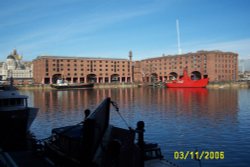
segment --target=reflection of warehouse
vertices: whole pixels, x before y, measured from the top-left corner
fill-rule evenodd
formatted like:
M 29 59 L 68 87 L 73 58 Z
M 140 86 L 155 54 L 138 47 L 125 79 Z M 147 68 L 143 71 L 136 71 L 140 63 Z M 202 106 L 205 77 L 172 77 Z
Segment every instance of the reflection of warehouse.
M 34 79 L 35 83 L 42 83 L 46 84 L 55 83 L 57 79 L 61 78 L 66 80 L 72 83 L 86 83 L 90 82 L 99 83 L 124 82 L 132 82 L 132 51 L 129 55 L 129 59 L 122 59 L 96 58 L 74 57 L 47 56 L 40 56 L 33 60 L 34 74 Z
M 230 52 L 212 51 L 200 51 L 198 52 L 179 55 L 169 56 L 165 56 L 147 59 L 140 61 L 136 61 L 134 64 L 134 81 L 137 82 L 165 81 L 177 78 L 181 76 L 184 68 L 187 68 L 190 76 L 194 79 L 208 77 L 210 81 L 236 81 L 238 78 L 238 54 Z

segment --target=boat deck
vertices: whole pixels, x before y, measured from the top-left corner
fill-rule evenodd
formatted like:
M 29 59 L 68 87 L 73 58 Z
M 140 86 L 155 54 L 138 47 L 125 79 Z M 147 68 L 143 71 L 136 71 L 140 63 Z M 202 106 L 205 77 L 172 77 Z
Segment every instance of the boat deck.
M 52 167 L 53 165 L 47 160 L 41 156 L 34 154 L 34 152 L 32 151 L 27 150 L 17 151 L 3 152 L 5 151 L 0 150 L 0 166 L 15 167 Z

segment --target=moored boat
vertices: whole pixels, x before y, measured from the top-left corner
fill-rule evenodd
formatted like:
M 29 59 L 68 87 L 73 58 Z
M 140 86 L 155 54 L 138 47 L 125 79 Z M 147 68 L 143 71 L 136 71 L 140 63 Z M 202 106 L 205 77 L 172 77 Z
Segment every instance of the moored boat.
M 202 88 L 206 87 L 209 81 L 209 79 L 207 78 L 202 78 L 197 80 L 193 80 L 188 76 L 187 71 L 185 68 L 183 72 L 183 77 L 179 79 L 175 80 L 170 81 L 172 82 L 167 82 L 166 85 L 167 88 Z
M 7 143 L 14 144 L 9 142 L 18 141 L 18 139 L 20 139 L 25 138 L 30 127 L 37 114 L 38 110 L 38 108 L 30 107 L 28 105 L 28 96 L 24 95 L 20 95 L 18 91 L 11 85 L 12 86 L 6 85 L 1 85 L 0 88 L 0 134 L 1 132 L 0 140 L 0 144 L 3 148 Z
M 114 126 L 109 123 L 110 107 L 112 103 L 115 107 L 117 112 L 119 112 L 118 106 L 107 97 L 97 108 L 93 113 L 88 116 L 80 123 L 76 125 L 56 128 L 52 130 L 52 136 L 44 141 L 44 145 L 45 155 L 56 165 L 69 166 L 74 167 L 79 166 L 94 167 L 109 167 L 113 166 L 120 167 L 133 167 L 152 166 L 156 167 L 154 162 L 152 163 L 145 163 L 152 160 L 160 162 L 163 161 L 160 147 L 155 143 L 146 143 L 143 136 L 144 130 L 144 121 L 138 121 L 136 129 L 129 128 L 125 129 Z M 165 161 L 164 162 L 165 166 L 173 167 L 175 165 Z M 136 133 L 138 136 L 138 142 L 135 144 Z
M 57 83 L 55 84 L 51 84 L 52 89 L 53 88 L 60 89 L 83 89 L 92 88 L 94 87 L 94 83 L 71 83 L 73 84 L 65 82 L 62 80 L 57 80 Z

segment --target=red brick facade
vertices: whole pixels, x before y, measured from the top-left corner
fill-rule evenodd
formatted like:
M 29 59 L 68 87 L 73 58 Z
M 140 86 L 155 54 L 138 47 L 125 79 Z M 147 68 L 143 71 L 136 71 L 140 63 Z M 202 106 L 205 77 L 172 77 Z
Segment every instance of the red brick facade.
M 230 52 L 212 51 L 200 51 L 198 52 L 179 55 L 158 57 L 146 59 L 139 61 L 132 62 L 132 52 L 129 53 L 129 59 L 101 58 L 66 57 L 52 56 L 38 56 L 33 62 L 33 74 L 35 83 L 39 83 L 48 84 L 55 83 L 58 78 L 63 78 L 73 83 L 86 83 L 91 82 L 98 83 L 125 82 L 123 83 L 139 82 L 150 82 L 171 80 L 173 77 L 177 78 L 182 75 L 184 67 L 188 69 L 188 74 L 192 77 L 197 77 L 199 78 L 208 77 L 210 81 L 238 81 L 238 54 Z
M 193 77 L 200 77 L 198 78 L 208 77 L 210 81 L 234 81 L 238 80 L 238 54 L 230 52 L 212 51 L 200 51 L 198 52 L 179 55 L 169 56 L 165 56 L 147 59 L 141 60 L 143 61 L 138 61 L 134 63 L 134 77 L 135 75 L 134 82 L 143 82 L 162 81 L 171 80 L 173 76 L 176 78 L 182 75 L 184 67 L 188 69 L 188 74 Z
M 132 53 L 130 53 L 130 59 L 119 59 L 97 58 L 70 57 L 48 56 L 40 56 L 33 60 L 34 75 L 34 79 L 35 83 L 39 83 L 48 84 L 55 83 L 58 78 L 62 78 L 67 80 L 68 82 L 75 83 L 86 83 L 90 82 L 99 83 L 124 82 L 129 83 L 127 82 L 132 82 Z

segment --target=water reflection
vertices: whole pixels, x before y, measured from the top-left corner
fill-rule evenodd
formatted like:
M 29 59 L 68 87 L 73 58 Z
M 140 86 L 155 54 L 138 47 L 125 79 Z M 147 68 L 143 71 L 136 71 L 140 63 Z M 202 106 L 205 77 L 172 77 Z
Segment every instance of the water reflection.
M 250 91 L 239 91 L 235 89 L 222 90 L 220 89 L 215 90 L 205 89 L 170 89 L 148 88 L 122 88 L 120 89 L 104 89 L 82 90 L 57 91 L 53 90 L 49 91 L 43 91 L 39 90 L 31 91 L 25 91 L 24 93 L 29 95 L 33 106 L 40 107 L 40 111 L 31 129 L 39 139 L 49 136 L 52 128 L 68 125 L 76 124 L 84 119 L 84 109 L 89 108 L 93 110 L 105 97 L 109 97 L 119 105 L 120 111 L 130 126 L 135 127 L 136 121 L 143 120 L 146 122 L 146 134 L 145 138 L 148 140 L 157 141 L 163 147 L 163 153 L 167 159 L 174 161 L 173 155 L 174 151 L 193 151 L 197 150 L 220 151 L 225 151 L 225 159 L 214 161 L 201 161 L 204 166 L 235 166 L 235 162 L 239 166 L 243 166 L 249 162 L 248 157 L 250 153 L 250 143 L 248 139 L 250 138 L 250 130 L 249 115 L 244 107 L 249 106 L 247 100 L 242 104 L 240 109 L 238 102 L 242 95 L 250 97 Z M 112 109 L 111 118 L 112 123 L 119 126 L 126 127 L 126 125 Z M 185 166 L 198 166 L 197 161 L 188 159 L 184 161 L 176 161 L 176 163 Z
M 142 88 L 138 89 L 132 88 L 127 88 L 123 89 L 105 89 L 83 90 L 55 91 L 56 90 L 46 91 L 25 91 L 24 93 L 29 95 L 31 104 L 41 109 L 36 120 L 40 121 L 40 123 L 53 121 L 52 124 L 61 121 L 61 124 L 65 124 L 65 120 L 68 123 L 80 121 L 84 118 L 83 113 L 84 109 L 89 108 L 93 110 L 104 98 L 109 97 L 118 103 L 121 111 L 131 124 L 134 125 L 136 121 L 144 119 L 152 121 L 152 117 L 158 116 L 165 121 L 171 118 L 179 120 L 184 117 L 189 120 L 198 122 L 203 119 L 212 121 L 213 126 L 217 123 L 221 121 L 237 122 L 238 100 L 238 92 L 235 90 L 226 91 L 214 90 L 208 90 L 203 88 L 193 89 L 160 89 Z M 118 123 L 120 122 L 115 119 Z

